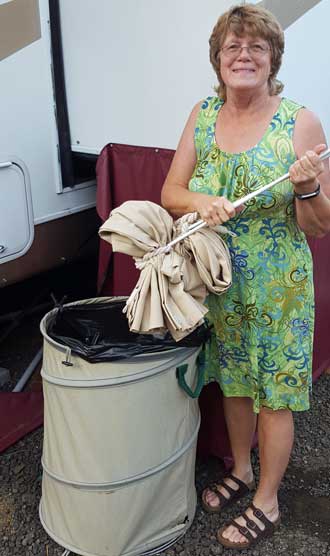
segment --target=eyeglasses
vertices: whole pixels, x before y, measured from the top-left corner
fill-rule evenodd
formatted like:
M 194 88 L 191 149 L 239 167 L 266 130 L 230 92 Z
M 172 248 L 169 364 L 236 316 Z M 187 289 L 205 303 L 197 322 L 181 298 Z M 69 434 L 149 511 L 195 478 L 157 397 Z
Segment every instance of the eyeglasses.
M 221 48 L 220 50 L 224 55 L 227 59 L 233 59 L 239 56 L 244 48 L 245 48 L 250 55 L 255 59 L 259 59 L 263 58 L 270 49 L 268 46 L 262 45 L 257 43 L 248 46 L 244 46 L 237 44 L 231 44 L 227 46 Z

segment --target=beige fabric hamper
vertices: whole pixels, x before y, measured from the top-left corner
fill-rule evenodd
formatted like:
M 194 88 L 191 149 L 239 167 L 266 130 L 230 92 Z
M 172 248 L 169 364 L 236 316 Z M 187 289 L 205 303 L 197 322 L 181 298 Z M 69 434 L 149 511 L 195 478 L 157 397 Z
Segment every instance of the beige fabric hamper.
M 194 480 L 196 443 L 200 420 L 198 402 L 187 395 L 177 384 L 176 369 L 181 364 L 188 364 L 186 376 L 187 384 L 194 385 L 199 348 L 177 348 L 157 353 L 140 355 L 114 362 L 92 364 L 73 354 L 70 349 L 52 340 L 47 333 L 48 325 L 56 313 L 56 309 L 46 315 L 40 324 L 44 338 L 43 381 L 45 406 L 42 497 L 40 505 L 40 519 L 45 529 L 54 540 L 67 549 L 86 556 L 131 556 L 163 549 L 185 533 L 191 524 L 195 513 L 196 499 Z M 92 303 L 107 302 L 106 298 L 88 301 Z

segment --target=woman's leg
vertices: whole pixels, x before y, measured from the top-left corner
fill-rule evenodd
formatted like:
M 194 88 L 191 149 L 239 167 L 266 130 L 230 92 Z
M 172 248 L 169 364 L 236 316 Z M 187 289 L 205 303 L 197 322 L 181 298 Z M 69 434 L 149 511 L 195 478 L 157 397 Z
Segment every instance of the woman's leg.
M 228 397 L 223 399 L 224 407 L 224 411 L 234 462 L 234 466 L 232 473 L 235 477 L 248 484 L 252 482 L 253 478 L 253 474 L 250 456 L 252 439 L 256 428 L 256 416 L 253 412 L 253 400 L 246 397 Z M 219 498 L 210 490 L 206 490 L 204 497 L 205 501 L 211 506 L 215 506 L 219 505 Z M 238 485 L 229 479 L 226 479 L 226 483 L 233 489 L 238 489 Z M 228 491 L 224 488 L 219 488 L 219 490 L 227 499 L 229 496 Z
M 288 465 L 294 438 L 294 426 L 292 412 L 289 410 L 283 410 L 273 411 L 263 407 L 260 412 L 258 427 L 259 455 L 260 465 L 260 479 L 258 489 L 254 498 L 254 502 L 257 507 L 260 505 L 267 510 L 278 509 L 277 493 L 282 479 Z
M 258 426 L 259 457 L 260 461 L 260 480 L 258 488 L 255 494 L 253 502 L 256 507 L 262 510 L 266 517 L 273 522 L 277 519 L 279 514 L 277 493 L 283 476 L 287 467 L 291 453 L 294 435 L 294 427 L 292 413 L 288 410 L 282 410 L 274 411 L 266 408 L 262 408 L 259 415 Z M 223 537 L 233 542 L 243 542 L 247 540 L 240 534 L 236 528 L 229 526 L 223 533 Z M 253 516 L 252 510 L 248 509 L 246 513 L 251 518 L 263 529 L 263 524 Z M 245 526 L 245 521 L 242 517 L 235 519 L 240 524 Z
M 253 412 L 253 399 L 245 397 L 229 397 L 223 399 L 225 418 L 229 436 L 234 462 L 233 474 L 245 482 L 250 482 L 253 478 L 253 473 L 251 465 L 251 447 L 253 438 L 256 428 L 256 416 Z

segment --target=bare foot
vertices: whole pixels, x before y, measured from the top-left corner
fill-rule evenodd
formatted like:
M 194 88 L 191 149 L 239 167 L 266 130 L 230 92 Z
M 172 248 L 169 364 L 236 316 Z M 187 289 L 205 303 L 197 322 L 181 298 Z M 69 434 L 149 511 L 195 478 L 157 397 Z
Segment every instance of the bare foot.
M 211 490 L 210 488 L 206 488 L 202 494 L 202 498 L 204 502 L 212 508 L 216 508 L 221 506 L 221 502 L 219 498 L 216 493 Z M 253 471 L 251 470 L 243 475 L 237 474 L 233 470 L 232 475 L 244 483 L 249 487 L 247 488 L 253 489 L 254 487 Z M 223 484 L 216 485 L 216 490 L 224 496 L 228 501 L 232 495 L 226 488 Z M 222 482 L 226 484 L 230 488 L 235 491 L 239 491 L 239 485 L 235 482 L 229 477 L 225 477 Z
M 222 531 L 221 536 L 228 541 L 235 543 L 245 543 L 248 541 L 247 537 L 241 534 L 237 528 L 232 525 L 227 525 L 229 526 Z M 259 505 L 259 508 L 263 513 L 268 520 L 274 523 L 278 520 L 279 516 L 279 511 L 277 503 L 274 506 L 274 507 L 266 509 Z M 265 524 L 259 519 L 255 516 L 251 507 L 249 507 L 245 513 L 248 518 L 249 519 L 257 524 L 258 527 L 262 532 L 265 528 Z M 247 528 L 251 534 L 255 539 L 257 536 L 257 532 L 254 531 L 252 527 L 249 527 L 245 519 L 242 515 L 234 519 L 236 522 L 243 527 Z

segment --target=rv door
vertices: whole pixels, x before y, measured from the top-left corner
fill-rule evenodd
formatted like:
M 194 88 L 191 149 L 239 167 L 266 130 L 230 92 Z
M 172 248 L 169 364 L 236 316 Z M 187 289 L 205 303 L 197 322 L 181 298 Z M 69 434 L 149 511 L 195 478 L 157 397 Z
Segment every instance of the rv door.
M 0 158 L 0 204 L 1 208 L 0 231 L 0 263 L 7 262 L 25 254 L 33 242 L 34 233 L 33 214 L 30 185 L 28 175 L 23 163 L 17 159 L 13 157 L 2 155 Z

